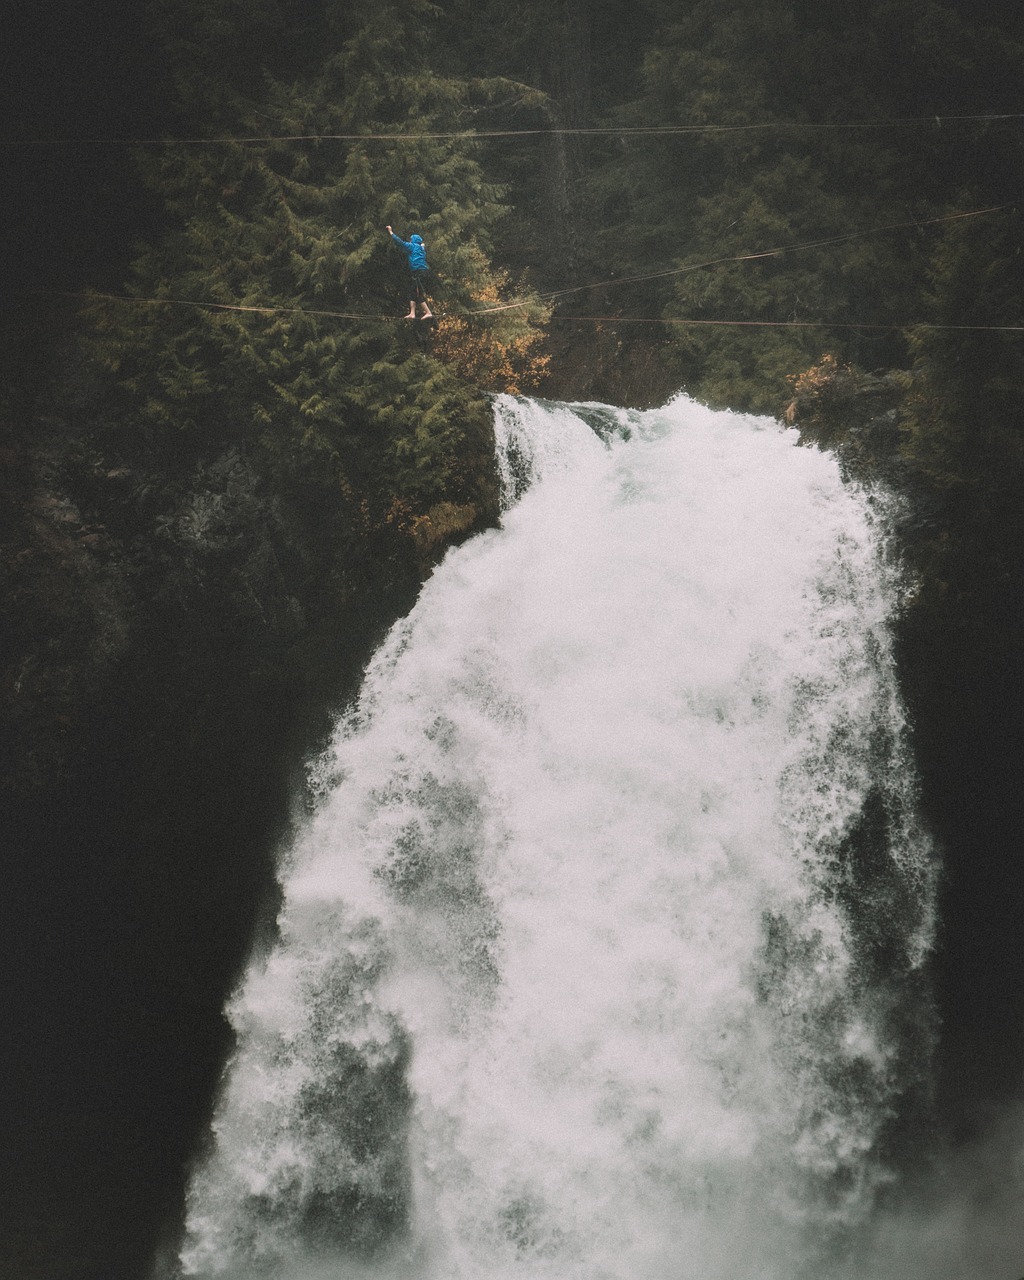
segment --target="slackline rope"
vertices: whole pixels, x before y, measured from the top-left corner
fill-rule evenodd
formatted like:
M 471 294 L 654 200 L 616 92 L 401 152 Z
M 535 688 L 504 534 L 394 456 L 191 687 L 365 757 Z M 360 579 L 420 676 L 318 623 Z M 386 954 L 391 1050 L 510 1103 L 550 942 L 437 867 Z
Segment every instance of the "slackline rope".
M 515 309 L 523 309 L 587 290 L 672 276 L 728 263 L 754 261 L 804 249 L 824 246 L 887 231 L 961 220 L 1003 211 L 1014 206 L 1006 204 L 920 220 L 895 223 L 753 253 L 722 257 L 649 274 L 618 278 L 541 294 L 532 299 L 511 302 L 491 307 L 465 309 L 448 313 L 463 318 L 490 315 Z M 898 331 L 910 327 L 935 329 L 1003 332 L 1024 331 L 1024 326 L 1006 325 L 944 325 L 915 322 L 897 325 L 838 323 L 823 321 L 758 321 L 600 315 L 580 316 L 549 316 L 549 320 L 570 321 L 759 327 L 809 327 Z M 171 298 L 150 298 L 94 292 L 76 292 L 57 290 L 29 290 L 23 292 L 32 296 L 51 296 L 139 305 L 168 305 L 218 311 L 251 313 L 264 315 L 299 314 L 325 318 L 360 320 L 391 320 L 397 317 L 369 312 L 350 312 L 302 307 L 262 306 Z
M 931 218 L 888 224 L 836 236 L 779 247 L 755 253 L 728 256 L 652 273 L 617 278 L 537 295 L 540 300 L 547 301 L 590 290 L 621 284 L 642 282 L 686 273 L 732 262 L 741 262 L 778 256 L 803 249 L 826 246 L 886 231 L 917 227 L 975 217 L 1002 211 L 1014 206 L 1006 204 Z M 512 302 L 489 308 L 478 309 L 474 314 L 483 314 L 528 306 L 530 302 Z
M 942 324 L 914 321 L 892 324 L 816 321 L 768 321 L 643 317 L 607 314 L 603 315 L 551 315 L 547 321 L 623 324 L 653 324 L 687 326 L 802 328 L 819 328 L 897 332 L 910 328 L 937 330 L 988 332 L 1024 332 L 1024 325 L 992 325 Z M 248 306 L 170 298 L 146 298 L 103 293 L 81 293 L 53 290 L 26 291 L 32 296 L 48 296 L 149 306 L 180 306 L 219 311 L 251 313 L 264 315 L 297 314 L 343 319 L 385 321 L 407 319 L 389 314 L 364 312 L 352 313 L 330 310 L 300 308 Z M 444 319 L 446 314 L 464 318 L 487 313 L 478 311 L 460 311 L 435 315 L 435 319 Z M 423 324 L 422 318 L 412 323 Z
M 96 145 L 135 146 L 212 145 L 316 141 L 362 142 L 367 141 L 416 142 L 431 140 L 475 140 L 526 137 L 562 136 L 594 137 L 673 136 L 780 130 L 841 130 L 905 128 L 972 122 L 1006 122 L 1024 120 L 1024 113 L 989 113 L 968 115 L 940 115 L 872 120 L 821 122 L 780 121 L 731 125 L 697 125 L 562 127 L 525 129 L 360 133 L 334 133 L 168 138 L 44 138 L 0 139 L 1 147 L 92 146 Z

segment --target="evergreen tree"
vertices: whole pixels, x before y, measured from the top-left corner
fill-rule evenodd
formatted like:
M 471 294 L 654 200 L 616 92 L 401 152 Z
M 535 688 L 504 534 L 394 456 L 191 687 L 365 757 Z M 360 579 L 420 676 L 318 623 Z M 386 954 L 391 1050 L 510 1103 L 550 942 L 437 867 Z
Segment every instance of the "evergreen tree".
M 954 192 L 974 178 L 966 206 L 989 201 L 1001 185 L 997 175 L 1016 170 L 1007 128 L 976 122 L 930 124 L 939 112 L 983 111 L 988 70 L 998 66 L 1011 81 L 1020 72 L 1020 48 L 989 27 L 965 24 L 947 5 L 931 0 L 905 5 L 879 0 L 862 9 L 778 0 L 767 6 L 739 0 L 723 5 L 699 1 L 665 25 L 646 55 L 642 95 L 612 112 L 612 120 L 628 128 L 658 126 L 701 130 L 662 138 L 627 136 L 591 182 L 607 276 L 629 281 L 608 291 L 609 308 L 621 314 L 662 315 L 671 321 L 668 358 L 677 381 L 715 404 L 776 410 L 786 378 L 827 350 L 872 369 L 910 361 L 899 327 L 923 310 L 929 259 L 936 235 L 927 220 L 950 211 Z
M 532 301 L 476 317 L 505 295 L 506 277 L 490 263 L 492 229 L 505 213 L 498 189 L 484 179 L 472 140 L 453 136 L 471 120 L 468 82 L 433 70 L 431 29 L 438 12 L 427 3 L 329 3 L 316 16 L 325 41 L 314 66 L 296 72 L 305 41 L 267 46 L 271 34 L 287 31 L 288 6 L 263 0 L 252 15 L 230 0 L 196 7 L 191 0 L 164 0 L 161 20 L 190 33 L 175 44 L 182 98 L 188 113 L 209 120 L 210 143 L 169 145 L 141 158 L 148 181 L 162 193 L 175 226 L 136 260 L 131 289 L 138 307 L 93 309 L 95 350 L 117 377 L 131 439 L 166 458 L 193 456 L 237 442 L 254 442 L 289 466 L 302 451 L 328 465 L 380 515 L 396 500 L 421 512 L 439 500 L 481 501 L 487 467 L 485 390 L 521 384 L 533 368 L 544 310 Z M 405 302 L 405 267 L 383 227 L 423 234 L 438 278 L 439 311 L 462 317 L 433 350 L 428 330 L 396 321 Z M 252 16 L 261 33 L 256 43 L 241 37 Z
M 941 489 L 967 488 L 984 495 L 986 504 L 1012 507 L 1015 523 L 1020 519 L 1018 494 L 1024 482 L 1024 407 L 1021 402 L 1024 370 L 1021 299 L 1024 295 L 1024 255 L 1021 250 L 1021 214 L 1013 207 L 987 218 L 952 221 L 946 225 L 937 244 L 930 273 L 929 322 L 911 330 L 915 392 L 909 409 L 910 453 L 916 465 Z

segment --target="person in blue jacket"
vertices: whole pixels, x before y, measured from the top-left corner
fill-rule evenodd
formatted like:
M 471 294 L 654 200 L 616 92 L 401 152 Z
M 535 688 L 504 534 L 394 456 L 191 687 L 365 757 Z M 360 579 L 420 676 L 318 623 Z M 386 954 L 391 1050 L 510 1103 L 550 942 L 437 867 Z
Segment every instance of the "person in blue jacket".
M 428 270 L 425 245 L 420 234 L 411 234 L 409 242 L 402 240 L 393 230 L 389 224 L 385 229 L 391 237 L 407 254 L 407 263 L 411 277 L 412 296 L 410 300 L 410 310 L 404 318 L 415 319 L 417 302 L 422 308 L 422 319 L 433 318 L 426 300 L 426 281 Z

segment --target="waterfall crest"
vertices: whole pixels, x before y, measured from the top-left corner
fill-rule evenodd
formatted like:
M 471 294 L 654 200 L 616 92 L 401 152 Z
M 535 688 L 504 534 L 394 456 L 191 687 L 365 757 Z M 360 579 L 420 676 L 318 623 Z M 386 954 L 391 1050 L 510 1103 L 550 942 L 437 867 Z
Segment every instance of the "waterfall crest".
M 835 462 L 769 420 L 710 411 L 682 397 L 650 413 L 499 398 L 494 411 L 505 508 L 502 525 L 450 553 L 371 663 L 363 690 L 313 774 L 316 811 L 283 863 L 279 943 L 253 966 L 228 1010 L 238 1039 L 205 1159 L 190 1186 L 184 1275 L 406 1277 L 416 1280 L 677 1280 L 783 1280 L 837 1273 L 893 1172 L 899 1119 L 926 1094 L 931 1010 L 922 970 L 932 937 L 934 860 L 918 821 L 888 628 L 896 590 L 867 497 L 843 485 Z

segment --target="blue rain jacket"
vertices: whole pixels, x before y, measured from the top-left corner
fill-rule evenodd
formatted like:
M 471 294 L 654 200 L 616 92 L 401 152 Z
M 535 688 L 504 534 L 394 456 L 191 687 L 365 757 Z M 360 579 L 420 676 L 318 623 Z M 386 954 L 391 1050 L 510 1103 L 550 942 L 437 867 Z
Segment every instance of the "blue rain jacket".
M 425 246 L 421 236 L 413 234 L 408 242 L 401 239 L 396 233 L 391 232 L 392 239 L 407 253 L 409 269 L 415 271 L 423 271 L 428 269 Z

